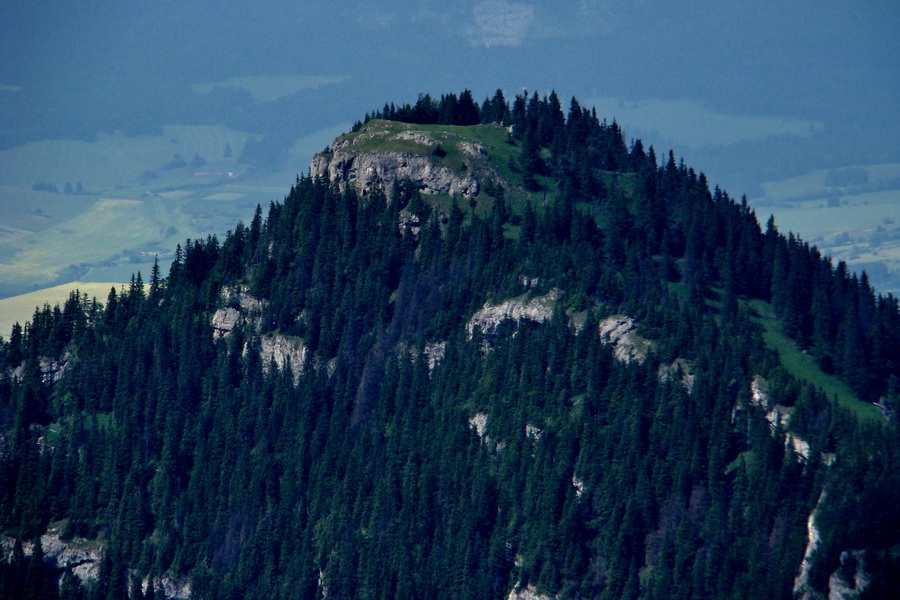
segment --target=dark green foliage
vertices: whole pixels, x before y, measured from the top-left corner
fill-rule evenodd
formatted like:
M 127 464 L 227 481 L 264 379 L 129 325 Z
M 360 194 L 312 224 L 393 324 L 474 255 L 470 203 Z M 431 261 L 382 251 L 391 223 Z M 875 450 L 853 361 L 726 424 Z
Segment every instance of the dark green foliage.
M 818 391 L 790 378 L 765 346 L 744 300 L 771 300 L 786 330 L 828 370 L 845 378 L 864 398 L 896 402 L 900 322 L 896 298 L 877 297 L 867 283 L 792 236 L 761 230 L 753 212 L 668 155 L 663 165 L 636 140 L 628 149 L 621 130 L 572 101 L 565 117 L 556 96 L 518 95 L 510 107 L 500 91 L 478 107 L 468 91 L 375 112 L 374 117 L 433 123 L 501 122 L 512 126 L 526 175 L 553 178 L 559 194 L 511 207 L 498 186 L 478 209 L 454 202 L 445 212 L 400 181 L 391 199 L 376 191 L 363 199 L 301 176 L 286 197 L 219 239 L 213 236 L 180 244 L 167 278 L 155 266 L 146 287 L 140 273 L 121 291 L 111 290 L 104 307 L 75 294 L 61 307 L 41 309 L 0 348 L 0 527 L 21 542 L 42 535 L 50 522 L 67 519 L 64 535 L 102 539 L 107 546 L 99 581 L 85 587 L 67 573 L 58 589 L 64 598 L 125 598 L 132 578 L 156 581 L 165 573 L 188 577 L 198 598 L 315 598 L 327 587 L 329 598 L 504 598 L 517 582 L 569 598 L 789 598 L 806 546 L 806 520 L 817 503 L 824 540 L 810 580 L 821 591 L 847 549 L 867 549 L 877 591 L 891 585 L 898 538 L 897 429 L 893 422 L 861 426 Z M 540 325 L 526 320 L 469 336 L 464 323 L 486 303 L 541 296 L 562 289 L 553 318 Z M 598 319 L 620 311 L 635 318 L 655 348 L 644 364 L 619 362 L 597 336 Z M 810 443 L 811 458 L 801 464 L 748 400 L 753 376 L 766 376 L 776 402 L 794 408 L 791 431 Z M 57 583 L 17 546 L 0 569 L 0 595 L 45 594 Z M 261 335 L 302 341 L 309 354 L 299 373 L 260 360 Z M 214 338 L 210 318 L 218 308 L 241 308 L 235 289 L 264 301 L 252 318 L 237 324 L 227 338 Z M 691 363 L 692 389 L 659 371 L 677 359 Z M 66 357 L 66 375 L 54 383 L 41 366 Z M 446 343 L 440 364 L 429 364 L 426 345 Z M 488 416 L 482 438 L 468 422 L 477 412 Z M 418 219 L 418 231 L 399 226 L 401 213 Z M 566 308 L 585 319 L 579 330 L 568 320 Z M 839 457 L 830 469 L 818 458 L 823 451 Z

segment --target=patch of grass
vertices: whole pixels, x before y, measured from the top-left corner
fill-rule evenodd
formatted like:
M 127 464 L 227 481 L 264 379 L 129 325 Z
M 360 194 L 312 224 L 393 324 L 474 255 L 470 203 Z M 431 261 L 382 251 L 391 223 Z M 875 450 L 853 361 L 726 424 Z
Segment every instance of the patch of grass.
M 753 451 L 746 451 L 740 453 L 733 461 L 726 466 L 725 470 L 725 474 L 729 474 L 741 467 L 748 467 L 754 463 L 756 459 L 756 457 Z
M 511 240 L 518 240 L 521 236 L 522 227 L 520 225 L 516 225 L 509 223 L 505 223 L 503 226 L 504 233 L 504 237 Z
M 860 419 L 876 421 L 883 421 L 883 417 L 874 406 L 859 399 L 846 382 L 822 371 L 816 363 L 813 357 L 801 351 L 793 340 L 784 333 L 770 303 L 759 300 L 753 300 L 748 303 L 756 315 L 753 319 L 764 327 L 763 337 L 767 347 L 778 354 L 781 365 L 794 377 L 818 387 L 831 398 L 836 398 L 839 405 L 850 410 Z
M 70 415 L 58 421 L 55 421 L 47 426 L 44 431 L 44 441 L 54 448 L 59 441 L 59 439 L 65 429 L 70 428 L 75 417 Z M 103 413 L 89 414 L 85 412 L 81 412 L 79 417 L 83 426 L 88 429 L 108 429 L 113 423 L 111 413 Z
M 640 176 L 636 173 L 622 173 L 614 171 L 605 171 L 603 174 L 603 183 L 607 190 L 612 190 L 621 188 L 626 198 L 632 199 L 637 198 L 640 181 Z

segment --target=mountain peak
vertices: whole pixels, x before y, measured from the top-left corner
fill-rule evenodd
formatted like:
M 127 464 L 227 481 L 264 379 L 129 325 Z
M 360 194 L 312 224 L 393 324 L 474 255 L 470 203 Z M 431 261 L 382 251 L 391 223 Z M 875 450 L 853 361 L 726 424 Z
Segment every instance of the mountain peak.
M 323 178 L 337 185 L 342 192 L 349 187 L 365 198 L 375 187 L 380 187 L 389 197 L 397 181 L 408 181 L 423 194 L 431 196 L 461 196 L 474 199 L 486 186 L 489 190 L 498 185 L 509 186 L 509 182 L 493 157 L 500 154 L 515 155 L 515 148 L 502 151 L 508 137 L 507 129 L 495 124 L 466 126 L 438 125 L 419 125 L 376 119 L 366 123 L 359 130 L 337 137 L 329 147 L 329 151 L 316 154 L 312 159 L 310 173 L 313 178 Z
M 219 240 L 213 235 L 178 247 L 168 278 L 137 279 L 102 306 L 72 298 L 63 309 L 45 309 L 0 347 L 0 530 L 24 542 L 64 525 L 67 538 L 104 540 L 106 551 L 92 598 L 124 597 L 128 581 L 189 580 L 193 597 L 600 598 L 787 598 L 796 589 L 824 596 L 837 570 L 864 574 L 874 594 L 896 586 L 900 484 L 898 427 L 872 405 L 898 406 L 900 312 L 895 299 L 882 297 L 798 239 L 761 228 L 752 212 L 670 155 L 662 165 L 637 142 L 626 147 L 621 129 L 574 105 L 565 117 L 556 100 L 530 97 L 473 112 L 471 99 L 389 108 L 335 140 L 281 201 Z M 0 584 L 31 570 L 13 556 L 0 566 Z M 67 357 L 65 376 L 43 378 L 44 357 Z

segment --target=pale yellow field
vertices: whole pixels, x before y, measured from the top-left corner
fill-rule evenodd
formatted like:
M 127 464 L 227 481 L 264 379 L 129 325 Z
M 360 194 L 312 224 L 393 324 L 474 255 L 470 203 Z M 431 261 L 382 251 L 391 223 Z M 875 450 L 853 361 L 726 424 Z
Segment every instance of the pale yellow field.
M 87 294 L 89 298 L 96 297 L 104 304 L 112 286 L 120 290 L 123 284 L 119 283 L 94 283 L 73 282 L 66 284 L 44 289 L 0 300 L 0 333 L 6 341 L 15 322 L 22 324 L 31 319 L 37 307 L 42 307 L 45 303 L 54 306 L 58 304 L 62 305 L 68 297 L 72 290 L 78 289 L 81 294 Z

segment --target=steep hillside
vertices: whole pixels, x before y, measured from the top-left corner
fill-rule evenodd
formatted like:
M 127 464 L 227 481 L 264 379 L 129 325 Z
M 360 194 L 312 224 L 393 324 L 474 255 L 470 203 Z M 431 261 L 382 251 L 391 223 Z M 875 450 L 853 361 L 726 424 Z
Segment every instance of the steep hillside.
M 0 597 L 124 597 L 267 598 L 773 598 L 884 595 L 899 584 L 900 442 L 896 420 L 900 316 L 895 298 L 875 296 L 869 285 L 771 224 L 763 232 L 752 211 L 670 156 L 665 162 L 574 101 L 565 115 L 554 95 L 487 99 L 479 108 L 466 92 L 375 112 L 319 155 L 284 198 L 225 236 L 186 241 L 166 277 L 157 270 L 101 303 L 73 295 L 62 308 L 42 310 L 0 348 L 0 527 L 5 531 Z M 821 387 L 826 376 L 843 385 L 841 405 Z M 870 409 L 862 419 L 845 406 Z M 812 362 L 795 369 L 797 355 Z

